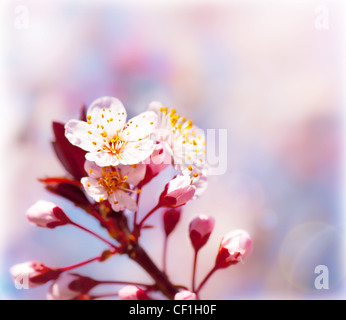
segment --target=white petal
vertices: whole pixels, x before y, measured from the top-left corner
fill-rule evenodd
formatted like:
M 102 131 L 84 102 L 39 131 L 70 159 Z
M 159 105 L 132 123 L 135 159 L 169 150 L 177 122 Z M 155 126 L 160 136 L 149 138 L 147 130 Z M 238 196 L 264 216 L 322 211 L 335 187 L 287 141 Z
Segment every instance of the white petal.
M 122 153 L 122 159 L 118 159 L 120 163 L 126 165 L 133 164 L 137 164 L 145 160 L 151 155 L 153 151 L 155 146 L 151 140 L 147 139 L 146 140 L 138 142 L 139 143 L 133 142 L 127 143 Z
M 152 101 L 149 105 L 148 110 L 151 111 L 155 112 L 158 116 L 160 114 L 160 110 L 163 106 L 163 104 L 161 102 L 157 101 Z
M 127 114 L 125 109 L 122 103 L 117 99 L 113 97 L 109 97 L 105 96 L 97 99 L 92 102 L 88 110 L 87 115 L 91 117 L 90 120 L 93 125 L 99 125 L 99 127 L 103 126 L 106 133 L 107 131 L 108 136 L 112 138 L 116 133 L 117 130 L 121 131 L 126 123 Z
M 169 182 L 167 193 L 169 194 L 172 193 L 177 190 L 182 190 L 187 187 L 191 184 L 191 178 L 188 176 L 181 175 L 177 176 Z
M 95 135 L 87 133 L 90 129 L 89 125 L 86 122 L 77 120 L 70 120 L 65 126 L 65 135 L 67 139 L 68 139 L 70 143 L 84 150 L 89 151 L 93 151 L 98 149 L 99 148 L 99 144 L 95 145 L 94 146 L 93 141 L 97 142 L 96 139 Z
M 129 209 L 131 211 L 137 211 L 137 207 L 136 202 L 130 195 L 123 191 L 119 190 L 118 190 L 109 196 L 109 201 L 114 211 L 121 211 L 125 209 Z
M 118 158 L 110 153 L 105 151 L 98 151 L 94 152 L 91 152 L 86 154 L 85 156 L 87 160 L 95 162 L 96 164 L 97 165 L 101 167 L 110 166 L 115 166 L 119 165 L 120 162 Z
M 86 160 L 84 166 L 85 171 L 87 172 L 90 177 L 95 178 L 101 177 L 102 173 L 102 167 L 98 166 L 95 162 Z
M 128 177 L 126 181 L 127 182 L 130 184 L 135 185 L 136 185 L 141 181 L 142 181 L 145 175 L 146 169 L 146 165 L 144 164 L 139 164 L 134 167 L 131 165 L 120 165 L 119 168 L 121 171 L 121 173 L 122 177 L 126 176 Z
M 202 175 L 201 175 L 197 181 L 192 184 L 196 187 L 196 190 L 193 199 L 197 199 L 198 198 L 204 193 L 207 188 L 208 184 L 208 180 L 206 176 Z
M 148 111 L 142 113 L 135 117 L 129 120 L 126 126 L 128 127 L 123 131 L 124 138 L 128 141 L 138 141 L 139 139 L 143 139 L 150 136 L 151 133 L 155 130 L 157 123 L 157 114 L 152 111 Z
M 103 186 L 98 184 L 98 180 L 90 177 L 84 177 L 80 180 L 87 194 L 91 197 L 97 202 L 108 199 L 108 195 L 106 190 Z

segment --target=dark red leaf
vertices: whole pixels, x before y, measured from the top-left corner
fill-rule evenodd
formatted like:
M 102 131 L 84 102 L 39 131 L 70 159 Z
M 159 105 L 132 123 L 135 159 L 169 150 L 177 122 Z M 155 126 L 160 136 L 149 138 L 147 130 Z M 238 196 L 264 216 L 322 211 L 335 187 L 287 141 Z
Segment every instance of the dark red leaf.
M 53 128 L 55 139 L 53 146 L 57 156 L 62 164 L 65 168 L 75 179 L 79 181 L 83 177 L 87 175 L 84 169 L 85 155 L 87 152 L 75 146 L 74 146 L 69 142 L 65 136 L 65 131 L 64 124 L 57 122 L 53 122 Z
M 80 186 L 74 183 L 71 183 L 72 180 L 61 178 L 61 180 L 59 183 L 58 178 L 48 178 L 40 180 L 46 184 L 46 189 L 51 192 L 73 202 L 77 206 L 82 208 L 87 211 L 91 210 L 90 209 L 90 203 L 88 199 L 85 195 Z

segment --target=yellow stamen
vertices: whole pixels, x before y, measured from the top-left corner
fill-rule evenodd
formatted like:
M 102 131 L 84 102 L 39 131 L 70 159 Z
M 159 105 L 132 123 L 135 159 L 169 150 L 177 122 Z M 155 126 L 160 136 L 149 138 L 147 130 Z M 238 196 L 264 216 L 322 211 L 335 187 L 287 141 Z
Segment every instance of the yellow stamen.
M 187 123 L 188 123 L 186 127 L 186 129 L 190 129 L 193 125 L 193 124 L 192 120 L 188 120 Z

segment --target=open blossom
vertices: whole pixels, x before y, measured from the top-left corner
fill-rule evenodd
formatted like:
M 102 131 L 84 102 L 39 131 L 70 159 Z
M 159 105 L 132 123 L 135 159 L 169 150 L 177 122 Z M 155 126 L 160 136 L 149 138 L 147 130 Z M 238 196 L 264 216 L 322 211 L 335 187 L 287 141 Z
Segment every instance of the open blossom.
M 52 229 L 56 227 L 68 224 L 70 221 L 62 209 L 55 204 L 54 203 L 42 200 L 39 200 L 27 210 L 26 215 L 27 219 L 32 223 L 40 227 L 46 227 Z
M 154 143 L 150 140 L 150 136 L 156 126 L 157 116 L 155 113 L 150 111 L 144 112 L 133 118 L 126 123 L 127 114 L 123 105 L 118 99 L 111 97 L 102 97 L 95 100 L 90 106 L 87 112 L 87 121 L 71 120 L 65 126 L 65 134 L 70 143 L 88 152 L 86 155 L 86 160 L 93 161 L 100 166 L 116 166 L 120 164 L 127 165 L 136 164 L 148 158 L 151 154 L 154 148 Z
M 14 281 L 19 284 L 25 286 L 27 285 L 30 288 L 40 285 L 44 284 L 49 281 L 57 278 L 61 272 L 59 270 L 50 268 L 46 266 L 40 262 L 36 261 L 29 261 L 22 263 L 18 264 L 11 267 L 10 272 Z
M 163 106 L 160 102 L 155 101 L 150 104 L 149 109 L 155 112 L 158 116 L 157 126 L 155 132 L 156 139 L 170 152 L 176 170 L 182 171 L 189 166 L 195 167 L 201 170 L 206 167 L 205 157 L 206 149 L 206 144 L 204 132 L 196 126 L 194 125 L 192 121 L 178 115 L 175 109 L 168 110 L 168 108 Z
M 243 260 L 247 256 L 251 253 L 252 249 L 252 241 L 249 235 L 246 231 L 242 230 L 236 230 L 231 232 L 230 232 L 223 237 L 221 241 L 218 253 L 216 260 L 216 266 L 219 268 L 224 268 L 230 265 L 235 264 Z
M 52 284 L 47 295 L 47 300 L 80 300 L 84 298 L 90 290 L 94 288 L 98 283 L 98 282 L 88 277 L 81 276 L 77 274 L 69 274 L 64 273 L 55 281 Z
M 135 186 L 145 177 L 146 166 L 144 164 L 132 165 L 125 165 L 102 167 L 97 166 L 94 162 L 86 161 L 85 164 L 85 169 L 89 176 L 81 179 L 81 182 L 87 193 L 90 196 L 97 202 L 108 200 L 114 211 L 121 211 L 125 209 L 128 209 L 132 211 L 137 211 L 137 206 L 136 201 L 131 197 L 131 193 L 140 192 L 140 188 L 135 190 Z
M 196 294 L 192 292 L 187 290 L 184 290 L 179 292 L 175 295 L 174 300 L 197 300 L 197 298 Z
M 120 300 L 149 300 L 151 299 L 147 296 L 146 292 L 136 286 L 132 285 L 128 285 L 121 289 L 118 293 Z

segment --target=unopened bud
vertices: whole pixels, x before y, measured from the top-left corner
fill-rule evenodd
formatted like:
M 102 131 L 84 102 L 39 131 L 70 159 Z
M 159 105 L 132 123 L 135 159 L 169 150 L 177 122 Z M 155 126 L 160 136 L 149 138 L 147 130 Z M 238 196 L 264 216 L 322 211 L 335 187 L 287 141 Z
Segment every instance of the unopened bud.
M 175 228 L 180 219 L 181 213 L 181 208 L 172 208 L 170 209 L 166 209 L 163 214 L 164 229 L 165 231 L 166 236 L 168 236 Z
M 120 300 L 150 300 L 150 299 L 146 293 L 146 292 L 139 288 L 133 285 L 129 285 L 123 288 L 118 292 Z
M 206 244 L 214 227 L 215 223 L 215 219 L 213 217 L 209 217 L 205 215 L 200 215 L 192 220 L 189 227 L 189 235 L 193 246 L 196 251 L 197 251 Z
M 15 282 L 16 286 L 19 286 L 31 288 L 40 285 L 44 284 L 49 281 L 57 279 L 61 272 L 60 270 L 47 267 L 40 262 L 36 261 L 30 261 L 15 265 L 9 270 Z
M 64 273 L 52 284 L 47 295 L 47 300 L 84 300 L 90 290 L 94 288 L 98 283 L 98 282 L 88 277 L 86 277 L 76 274 L 69 274 Z
M 166 184 L 165 189 L 160 197 L 160 205 L 163 207 L 168 207 L 175 208 L 184 205 L 193 198 L 196 189 L 192 184 L 191 186 L 191 181 L 190 177 L 186 176 L 178 176 L 173 178 L 170 182 Z
M 56 205 L 54 203 L 42 200 L 39 200 L 27 210 L 26 215 L 27 219 L 32 223 L 40 227 L 44 227 L 52 229 L 56 227 L 68 224 L 70 221 L 62 209 Z
M 219 249 L 217 257 L 215 266 L 218 268 L 225 268 L 230 265 L 235 264 L 243 260 L 247 256 L 251 253 L 252 249 L 252 241 L 249 235 L 246 231 L 242 230 L 236 230 L 227 234 L 222 238 Z
M 196 294 L 190 291 L 186 290 L 179 292 L 176 294 L 175 295 L 174 300 L 197 300 L 197 298 Z

